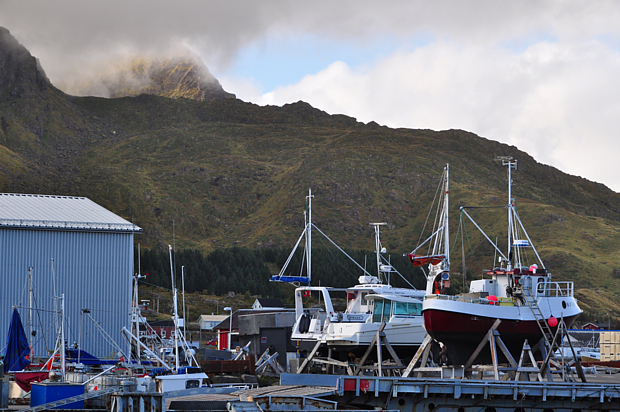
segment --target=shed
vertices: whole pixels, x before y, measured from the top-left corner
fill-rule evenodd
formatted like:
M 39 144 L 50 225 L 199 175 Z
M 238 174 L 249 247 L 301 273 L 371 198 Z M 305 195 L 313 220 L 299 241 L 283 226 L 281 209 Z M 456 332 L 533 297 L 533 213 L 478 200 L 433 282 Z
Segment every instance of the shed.
M 0 269 L 3 279 L 0 295 L 0 330 L 7 331 L 12 305 L 18 306 L 24 326 L 37 355 L 45 355 L 49 349 L 53 349 L 58 325 L 51 311 L 58 311 L 60 307 L 59 297 L 64 295 L 66 341 L 68 345 L 80 342 L 83 349 L 97 356 L 116 356 L 117 349 L 104 338 L 99 326 L 126 350 L 127 345 L 121 336 L 121 328 L 130 324 L 133 260 L 133 236 L 142 229 L 84 197 L 2 193 L 0 197 Z M 29 306 L 39 310 L 28 310 Z M 31 295 L 33 304 L 29 304 Z

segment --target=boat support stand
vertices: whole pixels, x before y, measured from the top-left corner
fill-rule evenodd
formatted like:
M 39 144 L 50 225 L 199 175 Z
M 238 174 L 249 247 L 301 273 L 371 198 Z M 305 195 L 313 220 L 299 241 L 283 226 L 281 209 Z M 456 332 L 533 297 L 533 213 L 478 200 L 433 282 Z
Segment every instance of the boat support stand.
M 323 358 L 315 357 L 319 348 L 324 342 L 318 341 L 308 356 L 303 362 L 296 372 L 298 374 L 302 373 L 311 362 L 346 368 L 348 376 L 354 376 L 359 375 L 365 370 L 373 370 L 377 376 L 381 377 L 385 375 L 397 374 L 399 370 L 405 369 L 405 367 L 386 337 L 384 330 L 386 323 L 382 322 L 370 343 L 367 349 L 359 362 L 345 362 L 331 358 L 331 349 L 327 358 Z M 377 362 L 372 364 L 365 364 L 375 346 L 377 353 Z M 383 360 L 382 345 L 385 346 L 393 361 L 388 364 Z

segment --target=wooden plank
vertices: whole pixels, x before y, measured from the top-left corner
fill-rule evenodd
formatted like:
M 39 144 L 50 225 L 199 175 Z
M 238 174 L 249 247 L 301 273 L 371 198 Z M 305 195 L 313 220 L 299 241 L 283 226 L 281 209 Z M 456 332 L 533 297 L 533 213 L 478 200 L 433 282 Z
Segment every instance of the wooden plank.
M 377 338 L 376 334 L 371 341 L 358 366 L 355 371 L 355 375 L 359 375 L 363 369 L 364 364 L 368 358 L 372 350 Z M 385 322 L 382 322 L 382 323 L 379 328 L 378 332 L 380 333 L 382 332 L 384 327 L 385 327 Z
M 381 341 L 380 334 L 382 330 L 382 327 L 381 330 L 377 330 L 375 340 L 376 340 L 377 356 L 377 360 L 378 368 L 377 370 L 379 378 L 383 376 L 383 372 L 381 367 L 383 362 L 382 355 Z M 384 326 L 384 324 L 381 325 Z
M 484 347 L 489 340 L 489 336 L 488 333 L 479 344 L 475 351 L 473 353 L 465 364 L 463 368 L 468 369 L 472 365 L 478 355 Z M 496 320 L 492 326 L 489 330 L 490 331 L 495 331 L 498 327 L 501 322 L 501 319 L 496 319 Z
M 419 360 L 427 346 L 431 345 L 432 339 L 427 333 L 421 345 L 416 352 L 414 356 L 405 370 L 402 375 L 402 377 L 409 377 L 409 376 L 418 360 Z M 423 366 L 425 365 L 420 365 Z
M 573 354 L 573 359 L 575 360 L 575 364 L 578 376 L 582 382 L 583 383 L 587 383 L 586 380 L 585 374 L 582 367 L 580 358 L 576 355 L 576 354 L 569 336 L 568 337 L 568 333 L 566 333 L 568 342 L 570 347 Z M 566 326 L 562 316 L 562 324 L 565 329 L 567 327 Z
M 314 348 L 312 350 L 308 357 L 307 357 L 299 368 L 296 373 L 299 374 L 303 371 L 310 361 L 314 356 L 318 350 L 322 343 L 321 341 L 318 341 Z
M 432 345 L 430 344 L 428 345 L 427 345 L 423 353 L 421 361 L 421 365 L 423 366 L 427 364 L 428 359 Z M 422 377 L 422 372 L 418 372 L 417 375 L 418 379 Z
M 517 363 L 509 351 L 501 338 L 498 331 L 494 331 L 496 344 L 499 344 L 500 349 L 509 362 L 512 367 L 515 368 L 517 367 Z
M 494 334 L 495 330 L 489 330 L 488 333 L 488 338 L 490 346 L 492 363 L 493 367 L 494 376 L 495 380 L 499 380 L 498 362 L 497 355 L 496 345 L 495 340 L 495 336 Z
M 392 358 L 396 363 L 396 364 L 400 366 L 404 366 L 393 348 L 386 337 L 382 335 L 381 339 L 386 348 L 390 354 Z

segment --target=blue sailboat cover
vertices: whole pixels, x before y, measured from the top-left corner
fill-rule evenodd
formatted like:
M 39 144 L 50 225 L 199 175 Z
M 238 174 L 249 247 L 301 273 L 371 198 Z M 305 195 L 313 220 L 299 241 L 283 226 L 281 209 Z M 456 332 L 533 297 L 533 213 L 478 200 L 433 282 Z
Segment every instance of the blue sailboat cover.
M 16 371 L 20 371 L 27 367 L 31 363 L 27 358 L 29 354 L 29 344 L 21 320 L 20 316 L 16 308 L 14 309 L 7 338 L 6 349 L 4 357 L 4 372 Z

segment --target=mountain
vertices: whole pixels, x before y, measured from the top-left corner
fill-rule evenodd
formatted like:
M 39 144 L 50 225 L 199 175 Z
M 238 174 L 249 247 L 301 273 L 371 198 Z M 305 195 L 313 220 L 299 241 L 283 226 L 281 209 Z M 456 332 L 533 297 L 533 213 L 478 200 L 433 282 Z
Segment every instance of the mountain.
M 210 72 L 205 64 L 196 56 L 188 52 L 172 57 L 160 58 L 141 56 L 143 57 L 120 58 L 101 66 L 82 81 L 72 87 L 73 93 L 81 96 L 118 97 L 137 96 L 141 94 L 149 94 L 172 98 L 185 98 L 202 101 L 217 99 L 234 99 L 235 95 L 225 91 L 219 82 Z
M 601 185 L 542 164 L 518 149 L 459 130 L 438 131 L 386 128 L 373 123 L 363 124 L 348 116 L 327 114 L 301 101 L 281 107 L 263 107 L 230 98 L 204 100 L 164 97 L 156 87 L 139 96 L 116 98 L 78 97 L 65 94 L 50 83 L 34 57 L 4 29 L 0 29 L 0 191 L 85 196 L 142 227 L 145 233 L 136 239 L 145 247 L 176 242 L 177 248 L 194 247 L 206 251 L 233 246 L 255 248 L 292 247 L 303 228 L 303 208 L 308 189 L 313 188 L 313 221 L 342 247 L 371 249 L 373 245 L 369 222 L 384 221 L 389 223 L 381 239 L 390 252 L 399 254 L 413 250 L 419 238 L 443 167 L 450 162 L 452 238 L 456 240 L 460 205 L 497 207 L 470 211 L 483 228 L 505 243 L 504 206 L 506 199 L 506 169 L 493 159 L 497 156 L 511 156 L 519 160 L 513 191 L 523 220 L 546 263 L 558 280 L 574 280 L 582 306 L 595 311 L 620 313 L 617 296 L 620 290 L 620 195 Z M 470 226 L 465 245 L 487 258 L 466 259 L 474 276 L 491 264 L 492 250 Z M 461 245 L 456 243 L 452 265 L 457 273 L 460 269 Z

